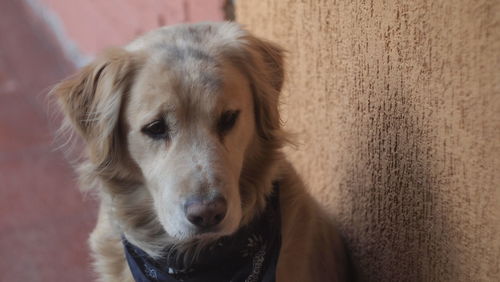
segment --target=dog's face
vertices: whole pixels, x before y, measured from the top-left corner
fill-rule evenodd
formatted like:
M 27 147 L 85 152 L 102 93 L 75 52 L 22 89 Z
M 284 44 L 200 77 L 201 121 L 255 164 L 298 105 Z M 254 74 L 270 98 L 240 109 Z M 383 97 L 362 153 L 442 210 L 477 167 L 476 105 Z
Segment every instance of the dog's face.
M 128 147 L 131 157 L 141 169 L 147 189 L 151 193 L 158 216 L 167 233 L 177 238 L 182 239 L 198 234 L 212 233 L 229 234 L 236 230 L 241 219 L 242 210 L 239 189 L 239 180 L 244 158 L 252 141 L 255 137 L 255 124 L 253 100 L 249 82 L 239 69 L 228 62 L 218 62 L 208 56 L 191 57 L 188 52 L 181 58 L 173 56 L 183 51 L 176 50 L 172 52 L 164 52 L 161 57 L 146 63 L 138 75 L 130 93 L 130 98 L 123 115 L 128 128 L 127 133 Z
M 263 208 L 265 196 L 270 190 L 269 168 L 283 142 L 278 111 L 278 96 L 283 80 L 281 49 L 252 36 L 235 24 L 224 23 L 176 26 L 154 31 L 134 42 L 125 49 L 116 49 L 104 54 L 74 77 L 59 84 L 54 90 L 71 125 L 86 141 L 88 151 L 87 176 L 99 178 L 104 184 L 105 190 L 113 199 L 112 208 L 128 236 L 135 236 L 135 242 L 150 240 L 162 234 L 180 241 L 203 236 L 216 237 L 233 233 L 244 221 Z

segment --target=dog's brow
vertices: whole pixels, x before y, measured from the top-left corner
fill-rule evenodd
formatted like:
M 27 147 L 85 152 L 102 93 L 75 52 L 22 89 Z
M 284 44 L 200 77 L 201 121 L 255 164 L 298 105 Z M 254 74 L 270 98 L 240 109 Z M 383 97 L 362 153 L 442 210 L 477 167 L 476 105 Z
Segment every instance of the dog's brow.
M 170 60 L 182 61 L 189 58 L 193 58 L 199 60 L 210 62 L 215 62 L 215 58 L 204 51 L 200 49 L 191 46 L 181 47 L 173 45 L 161 44 L 156 47 L 167 51 L 167 59 Z
M 188 56 L 191 56 L 197 59 L 202 60 L 203 60 L 212 62 L 216 60 L 211 56 L 201 50 L 189 47 L 185 49 L 185 53 L 186 52 Z
M 214 92 L 219 90 L 222 89 L 223 85 L 223 80 L 218 77 L 211 74 L 205 73 L 207 74 L 202 74 L 200 78 L 201 78 L 202 84 L 209 90 L 214 91 Z
M 218 65 L 215 58 L 204 51 L 200 49 L 191 46 L 181 47 L 173 45 L 164 44 L 157 47 L 167 51 L 167 60 L 170 62 L 181 62 L 189 58 L 195 58 L 193 59 L 204 61 L 216 66 Z M 199 74 L 199 78 L 202 85 L 210 92 L 215 92 L 219 90 L 223 87 L 223 82 L 221 78 L 217 75 L 210 72 L 206 72 Z

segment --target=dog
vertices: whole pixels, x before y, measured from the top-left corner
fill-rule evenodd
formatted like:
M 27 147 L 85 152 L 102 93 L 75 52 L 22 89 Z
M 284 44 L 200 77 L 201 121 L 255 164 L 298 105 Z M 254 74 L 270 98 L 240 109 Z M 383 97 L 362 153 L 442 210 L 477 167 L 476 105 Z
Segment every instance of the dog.
M 237 23 L 214 23 L 184 24 L 156 29 L 144 35 L 122 48 L 109 49 L 73 76 L 59 83 L 52 91 L 65 117 L 64 125 L 83 139 L 85 150 L 84 157 L 77 169 L 81 179 L 80 188 L 96 191 L 100 204 L 97 224 L 89 239 L 96 273 L 101 281 L 226 281 L 341 281 L 347 279 L 345 251 L 340 237 L 331 220 L 307 192 L 302 181 L 282 151 L 290 136 L 282 129 L 279 112 L 279 96 L 284 80 L 283 51 L 279 46 L 254 36 Z

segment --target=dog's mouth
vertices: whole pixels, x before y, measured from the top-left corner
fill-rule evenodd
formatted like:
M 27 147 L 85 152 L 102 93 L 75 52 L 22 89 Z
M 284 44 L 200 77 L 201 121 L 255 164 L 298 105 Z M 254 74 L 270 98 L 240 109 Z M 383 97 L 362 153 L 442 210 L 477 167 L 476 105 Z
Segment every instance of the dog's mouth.
M 221 224 L 216 226 L 204 228 L 193 228 L 189 237 L 196 239 L 217 239 L 221 237 L 228 236 L 236 232 L 236 227 L 234 231 L 225 224 Z
M 229 236 L 235 233 L 238 229 L 238 225 L 234 226 L 233 227 L 231 223 L 224 220 L 220 225 L 202 228 L 196 227 L 191 225 L 185 226 L 181 230 L 177 230 L 171 233 L 167 229 L 167 234 L 174 238 L 173 239 L 179 243 L 193 241 L 213 241 L 223 237 Z
M 198 229 L 193 232 L 195 234 L 192 236 L 201 238 L 206 237 L 218 237 L 222 236 L 221 234 L 222 228 L 219 226 L 215 226 L 217 227 L 212 227 L 200 229 Z

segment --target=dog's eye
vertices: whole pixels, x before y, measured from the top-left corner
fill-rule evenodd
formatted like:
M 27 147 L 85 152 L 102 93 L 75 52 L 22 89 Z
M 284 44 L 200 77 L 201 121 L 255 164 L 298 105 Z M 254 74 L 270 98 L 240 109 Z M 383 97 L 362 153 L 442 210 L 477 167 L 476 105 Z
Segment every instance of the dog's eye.
M 233 128 L 239 115 L 240 111 L 236 110 L 237 111 L 227 111 L 222 114 L 218 122 L 218 123 L 217 127 L 220 134 L 223 134 L 227 132 Z
M 163 120 L 156 120 L 152 122 L 143 127 L 141 131 L 145 134 L 154 139 L 162 139 L 166 138 L 168 134 L 168 130 L 167 126 Z

